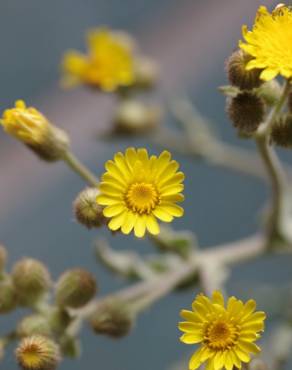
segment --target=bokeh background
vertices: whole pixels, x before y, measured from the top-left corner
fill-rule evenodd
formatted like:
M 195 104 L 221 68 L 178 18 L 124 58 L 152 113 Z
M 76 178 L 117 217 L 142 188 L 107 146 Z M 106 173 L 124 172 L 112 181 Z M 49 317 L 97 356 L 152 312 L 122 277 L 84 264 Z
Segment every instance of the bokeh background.
M 59 87 L 59 64 L 63 51 L 69 48 L 84 49 L 84 32 L 91 27 L 103 25 L 128 31 L 136 37 L 143 52 L 155 58 L 161 65 L 161 81 L 159 93 L 163 99 L 185 89 L 204 115 L 214 121 L 224 140 L 253 149 L 252 144 L 240 142 L 225 115 L 224 99 L 217 90 L 217 86 L 225 84 L 224 61 L 237 45 L 243 23 L 251 23 L 259 5 L 273 6 L 277 2 L 252 0 L 157 0 L 52 0 L 48 2 L 37 0 L 0 0 L 0 104 L 1 110 L 12 105 L 16 99 L 22 98 L 42 111 L 54 122 L 70 132 L 74 152 L 97 174 L 101 173 L 104 161 L 110 158 L 115 151 L 124 149 L 129 142 L 111 143 L 96 141 L 96 135 L 110 123 L 112 98 L 82 89 L 64 92 Z M 99 235 L 107 236 L 115 249 L 134 248 L 142 253 L 152 252 L 149 243 L 125 236 L 112 237 L 106 230 L 87 231 L 75 222 L 71 208 L 72 200 L 84 186 L 83 182 L 62 163 L 43 164 L 18 142 L 0 132 L 0 240 L 9 250 L 10 266 L 21 256 L 31 256 L 45 261 L 55 279 L 64 269 L 79 266 L 86 268 L 96 274 L 102 295 L 125 285 L 94 261 L 93 238 Z M 189 229 L 195 232 L 201 245 L 206 247 L 247 236 L 256 231 L 262 207 L 267 195 L 267 189 L 262 181 L 220 168 L 209 167 L 177 155 L 187 176 L 186 185 L 185 217 L 175 222 L 175 229 Z M 82 333 L 83 356 L 75 361 L 65 360 L 59 367 L 63 370 L 92 369 L 105 367 L 109 370 L 124 369 L 168 369 L 170 364 L 183 358 L 190 350 L 179 343 L 176 325 L 180 308 L 189 306 L 196 291 L 192 290 L 165 298 L 140 317 L 133 333 L 124 340 L 115 342 L 95 336 L 86 329 Z M 272 283 L 285 286 L 292 278 L 290 257 L 268 258 L 237 267 L 228 283 L 228 291 L 244 297 L 260 294 L 255 286 Z M 0 335 L 8 330 L 21 313 L 17 312 L 9 317 L 0 317 Z M 17 367 L 11 349 L 0 368 L 13 370 Z M 148 145 L 141 140 L 133 140 L 130 145 Z M 285 157 L 288 161 L 292 153 L 285 153 Z

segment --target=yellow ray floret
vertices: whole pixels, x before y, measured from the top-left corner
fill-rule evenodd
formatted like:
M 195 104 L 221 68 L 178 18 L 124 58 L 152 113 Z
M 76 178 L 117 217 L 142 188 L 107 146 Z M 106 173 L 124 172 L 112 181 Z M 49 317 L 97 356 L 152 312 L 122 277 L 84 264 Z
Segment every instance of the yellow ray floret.
M 249 300 L 245 303 L 239 300 L 234 297 L 230 297 L 225 305 L 223 296 L 221 292 L 215 290 L 211 299 L 200 293 L 193 302 L 192 307 L 192 311 L 182 310 L 181 315 L 186 321 L 179 323 L 179 329 L 184 333 L 180 339 L 183 343 L 190 344 L 198 344 L 199 348 L 194 353 L 191 358 L 189 364 L 189 370 L 195 370 L 202 364 L 206 362 L 206 370 L 220 370 L 222 369 L 231 370 L 235 368 L 241 369 L 242 363 L 248 363 L 251 359 L 251 354 L 256 354 L 260 352 L 260 348 L 254 343 L 260 336 L 260 332 L 264 330 L 265 313 L 260 311 L 255 312 L 256 304 L 255 300 Z
M 244 50 L 254 58 L 247 64 L 246 69 L 249 70 L 256 68 L 263 70 L 260 76 L 262 80 L 270 80 L 274 78 L 278 75 L 281 75 L 286 78 L 290 78 L 292 75 L 292 9 L 280 3 L 273 12 L 269 13 L 265 6 L 261 6 L 258 10 L 257 15 L 253 27 L 251 31 L 248 30 L 247 26 L 243 26 L 242 32 L 245 42 L 241 41 L 239 43 L 240 48 Z
M 81 83 L 100 88 L 105 91 L 114 91 L 117 87 L 131 85 L 134 78 L 134 68 L 132 44 L 130 40 L 126 35 L 102 28 L 100 29 L 94 29 L 88 32 L 87 39 L 87 45 L 88 49 L 86 55 L 75 51 L 68 51 L 64 56 L 62 65 L 64 73 L 63 85 L 70 86 Z
M 6 109 L 3 114 L 2 118 L 0 122 L 7 133 L 25 143 L 31 145 L 38 144 L 43 141 L 43 137 L 47 132 L 49 124 L 48 120 L 36 109 L 32 107 L 26 107 L 25 101 L 19 100 L 15 102 L 15 108 Z
M 177 162 L 171 159 L 171 154 L 167 151 L 162 152 L 158 157 L 154 155 L 149 157 L 147 150 L 143 148 L 138 149 L 128 148 L 124 154 L 120 152 L 115 155 L 113 160 L 109 160 L 105 165 L 106 171 L 102 177 L 100 187 L 100 194 L 97 198 L 97 202 L 104 207 L 104 216 L 111 219 L 108 225 L 111 230 L 120 230 L 125 234 L 129 234 L 133 229 L 136 237 L 143 237 L 146 231 L 152 234 L 158 234 L 160 230 L 157 219 L 166 222 L 171 222 L 174 217 L 181 217 L 184 209 L 175 203 L 183 201 L 184 197 L 181 193 L 184 187 L 182 183 L 184 179 L 184 173 L 178 172 L 179 166 Z

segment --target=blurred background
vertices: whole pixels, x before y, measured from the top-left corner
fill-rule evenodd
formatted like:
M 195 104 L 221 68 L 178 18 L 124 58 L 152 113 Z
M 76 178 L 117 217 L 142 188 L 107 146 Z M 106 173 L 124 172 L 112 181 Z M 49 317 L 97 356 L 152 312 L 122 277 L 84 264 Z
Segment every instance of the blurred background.
M 98 175 L 102 172 L 104 163 L 113 153 L 126 147 L 130 141 L 110 143 L 95 140 L 98 133 L 109 125 L 111 117 L 112 97 L 81 88 L 63 92 L 59 86 L 59 64 L 63 52 L 70 48 L 84 50 L 84 34 L 89 28 L 103 25 L 128 31 L 137 39 L 143 53 L 156 59 L 161 66 L 160 98 L 164 100 L 178 92 L 187 91 L 200 111 L 215 123 L 224 140 L 254 149 L 251 144 L 239 141 L 225 114 L 225 101 L 216 88 L 226 83 L 224 61 L 236 47 L 241 35 L 241 24 L 252 24 L 256 10 L 261 3 L 269 7 L 277 3 L 273 1 L 241 0 L 200 1 L 184 0 L 62 0 L 46 2 L 33 0 L 1 0 L 0 5 L 0 103 L 1 111 L 11 106 L 19 97 L 36 107 L 58 125 L 65 128 L 70 134 L 74 153 Z M 149 253 L 149 243 L 125 236 L 112 236 L 105 230 L 87 231 L 74 221 L 71 202 L 84 186 L 83 182 L 62 163 L 52 164 L 42 163 L 23 146 L 0 131 L 0 240 L 9 250 L 10 265 L 22 256 L 30 256 L 45 261 L 55 279 L 64 269 L 78 266 L 86 268 L 96 274 L 102 294 L 118 289 L 123 283 L 108 273 L 94 261 L 93 246 L 94 237 L 101 235 L 108 237 L 115 249 L 134 248 L 142 253 Z M 195 232 L 201 245 L 207 247 L 247 236 L 256 231 L 262 207 L 267 196 L 267 189 L 262 181 L 220 168 L 216 168 L 175 155 L 187 176 L 186 185 L 185 217 L 172 224 L 177 230 L 189 229 Z M 106 366 L 107 370 L 125 369 L 130 370 L 165 369 L 188 354 L 188 348 L 179 343 L 176 325 L 180 308 L 189 306 L 196 291 L 189 291 L 166 298 L 140 317 L 133 334 L 121 341 L 114 342 L 101 337 L 95 337 L 86 329 L 82 333 L 83 355 L 76 361 L 64 360 L 59 369 L 78 370 L 81 366 L 88 369 Z M 292 279 L 291 258 L 286 257 L 269 258 L 237 267 L 228 283 L 228 291 L 244 298 L 259 294 L 256 287 L 270 283 L 285 285 Z M 20 313 L 15 313 L 7 320 L 6 316 L 0 317 L 0 335 L 8 330 Z M 11 351 L 0 368 L 18 369 Z M 141 140 L 135 139 L 130 145 L 149 145 Z M 283 155 L 289 161 L 290 152 Z M 279 268 L 273 268 L 276 258 Z M 263 303 L 261 308 L 270 309 Z

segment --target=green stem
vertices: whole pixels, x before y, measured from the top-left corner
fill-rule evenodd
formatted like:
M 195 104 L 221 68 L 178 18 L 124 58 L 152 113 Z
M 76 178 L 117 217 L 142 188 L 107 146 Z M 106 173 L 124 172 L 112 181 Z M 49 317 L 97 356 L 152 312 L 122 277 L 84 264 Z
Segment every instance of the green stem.
M 75 172 L 81 177 L 91 186 L 96 187 L 99 185 L 99 181 L 97 177 L 84 165 L 79 161 L 77 157 L 69 150 L 64 153 L 63 159 L 71 169 Z
M 258 150 L 260 154 L 272 186 L 272 206 L 268 232 L 270 241 L 274 237 L 282 234 L 281 229 L 283 224 L 283 220 L 286 214 L 285 211 L 285 205 L 287 189 L 287 180 L 285 171 L 274 150 L 269 142 L 271 129 L 283 107 L 289 93 L 290 87 L 290 82 L 287 80 L 284 86 L 280 99 L 270 113 L 266 121 L 261 124 L 256 134 L 255 138 Z

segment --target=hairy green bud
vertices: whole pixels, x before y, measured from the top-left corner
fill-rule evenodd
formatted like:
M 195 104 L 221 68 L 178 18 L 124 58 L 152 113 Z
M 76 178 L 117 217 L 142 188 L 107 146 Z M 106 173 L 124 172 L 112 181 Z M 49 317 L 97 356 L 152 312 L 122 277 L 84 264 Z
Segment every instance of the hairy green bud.
M 7 252 L 6 248 L 2 245 L 0 245 L 0 274 L 4 271 L 7 259 Z
M 49 290 L 51 283 L 50 275 L 45 265 L 39 261 L 34 259 L 28 258 L 24 258 L 15 264 L 13 269 L 12 276 L 13 280 L 20 304 L 24 306 L 31 306 L 41 299 L 45 293 Z
M 6 276 L 1 280 L 0 281 L 0 313 L 7 313 L 11 311 L 16 308 L 17 304 L 17 297 L 14 285 L 10 278 L 11 277 Z
M 79 223 L 85 226 L 89 229 L 95 227 L 99 227 L 106 223 L 106 219 L 103 215 L 103 208 L 98 204 L 96 199 L 100 191 L 96 188 L 87 188 L 79 193 L 73 204 L 73 208 L 76 219 Z
M 52 335 L 52 332 L 48 318 L 40 314 L 33 314 L 23 318 L 20 322 L 17 327 L 17 333 L 19 337 L 25 337 L 37 334 L 39 335 L 50 336 Z
M 133 326 L 135 318 L 135 315 L 130 305 L 118 299 L 110 299 L 101 306 L 103 307 L 98 307 L 95 313 L 91 316 L 90 321 L 91 327 L 96 334 L 106 335 L 115 338 L 120 338 L 127 335 L 131 330 Z
M 63 273 L 57 281 L 55 298 L 58 305 L 61 306 L 73 308 L 79 308 L 87 304 L 94 296 L 96 292 L 96 283 L 93 275 L 85 270 L 76 268 L 76 269 L 69 270 Z

